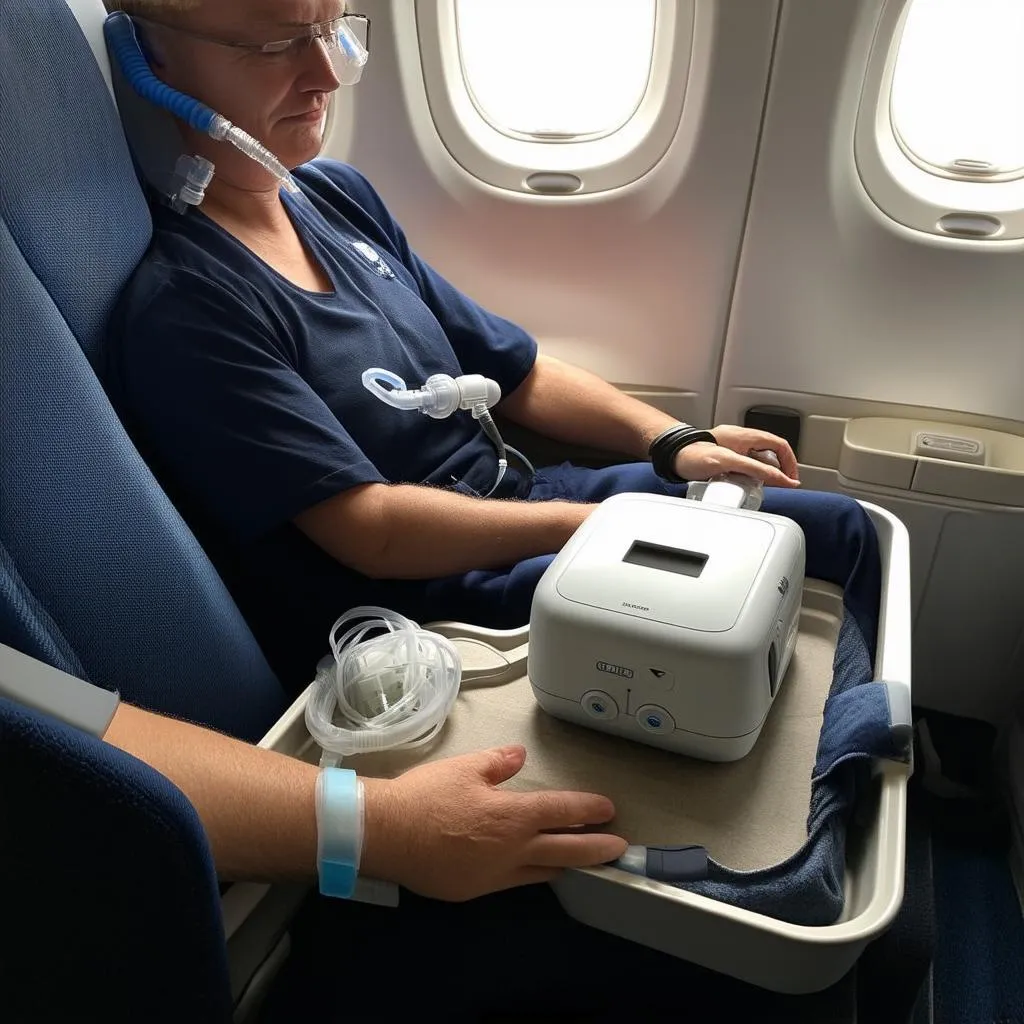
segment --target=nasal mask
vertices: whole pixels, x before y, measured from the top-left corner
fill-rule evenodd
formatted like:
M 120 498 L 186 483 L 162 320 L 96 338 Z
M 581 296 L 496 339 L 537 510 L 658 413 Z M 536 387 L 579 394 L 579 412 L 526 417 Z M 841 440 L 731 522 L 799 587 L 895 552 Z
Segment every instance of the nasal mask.
M 301 194 L 298 186 L 287 169 L 264 145 L 236 125 L 204 104 L 168 86 L 156 77 L 143 54 L 132 18 L 122 11 L 114 11 L 104 21 L 104 32 L 108 46 L 125 79 L 142 98 L 166 110 L 195 129 L 219 141 L 228 142 L 277 178 L 286 191 Z M 343 20 L 339 18 L 330 35 L 313 40 L 312 45 L 323 45 L 341 84 L 352 85 L 359 81 L 368 57 L 368 51 Z M 200 156 L 181 154 L 175 166 L 175 186 L 169 195 L 170 205 L 178 212 L 201 203 L 214 173 L 214 164 Z
M 435 419 L 445 418 L 460 410 L 470 411 L 474 419 L 479 420 L 485 433 L 495 446 L 498 457 L 498 472 L 495 482 L 484 497 L 492 495 L 503 480 L 508 466 L 507 453 L 511 452 L 522 461 L 532 475 L 536 471 L 523 454 L 510 446 L 506 446 L 488 410 L 500 400 L 501 392 L 497 382 L 478 374 L 464 375 L 454 378 L 443 373 L 429 377 L 420 389 L 408 390 L 404 380 L 392 372 L 379 368 L 370 368 L 362 374 L 362 384 L 380 400 L 397 409 L 414 410 Z

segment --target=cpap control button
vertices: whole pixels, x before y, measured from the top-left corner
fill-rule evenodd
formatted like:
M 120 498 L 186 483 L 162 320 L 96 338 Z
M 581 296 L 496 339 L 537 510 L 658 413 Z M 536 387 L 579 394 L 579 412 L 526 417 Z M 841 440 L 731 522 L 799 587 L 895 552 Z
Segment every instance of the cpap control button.
M 636 718 L 641 727 L 650 732 L 660 734 L 672 732 L 675 728 L 675 722 L 671 715 L 663 708 L 656 705 L 649 704 L 641 707 L 636 713 Z
M 615 701 L 609 694 L 598 690 L 594 690 L 586 692 L 582 699 L 582 704 L 585 711 L 592 717 L 603 720 L 610 720 L 616 718 L 619 710 Z
M 648 687 L 648 692 L 655 690 L 666 692 L 671 691 L 674 686 L 674 674 L 667 669 L 651 666 L 647 666 L 639 670 L 639 680 Z

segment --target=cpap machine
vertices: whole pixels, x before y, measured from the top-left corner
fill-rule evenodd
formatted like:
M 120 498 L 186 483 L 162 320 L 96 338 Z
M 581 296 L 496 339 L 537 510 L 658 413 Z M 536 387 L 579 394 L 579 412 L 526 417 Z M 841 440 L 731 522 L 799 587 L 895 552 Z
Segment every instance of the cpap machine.
M 615 495 L 600 504 L 552 561 L 537 587 L 531 608 L 528 671 L 535 699 L 551 715 L 592 728 L 708 761 L 736 761 L 752 750 L 791 661 L 797 637 L 805 563 L 805 541 L 800 527 L 788 518 L 759 512 L 761 487 L 754 479 L 733 474 L 709 483 L 691 483 L 686 499 L 636 493 Z

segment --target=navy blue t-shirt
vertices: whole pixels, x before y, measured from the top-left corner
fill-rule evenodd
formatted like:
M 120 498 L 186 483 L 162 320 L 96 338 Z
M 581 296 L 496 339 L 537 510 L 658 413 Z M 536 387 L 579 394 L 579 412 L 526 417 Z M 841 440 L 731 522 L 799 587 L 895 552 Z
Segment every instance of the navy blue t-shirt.
M 331 293 L 310 292 L 291 283 L 200 211 L 154 210 L 154 241 L 112 316 L 104 376 L 110 396 L 139 447 L 206 547 L 279 674 L 295 687 L 309 681 L 333 620 L 355 604 L 377 603 L 423 616 L 414 581 L 378 583 L 339 565 L 290 524 L 296 514 L 350 487 L 369 482 L 425 483 L 486 493 L 498 472 L 494 449 L 468 411 L 440 420 L 390 407 L 364 388 L 360 376 L 369 367 L 383 367 L 416 389 L 433 373 L 479 373 L 496 380 L 506 396 L 524 380 L 536 358 L 536 343 L 521 328 L 479 307 L 418 258 L 372 186 L 355 168 L 320 159 L 294 172 L 305 198 L 283 194 L 297 232 L 332 281 Z

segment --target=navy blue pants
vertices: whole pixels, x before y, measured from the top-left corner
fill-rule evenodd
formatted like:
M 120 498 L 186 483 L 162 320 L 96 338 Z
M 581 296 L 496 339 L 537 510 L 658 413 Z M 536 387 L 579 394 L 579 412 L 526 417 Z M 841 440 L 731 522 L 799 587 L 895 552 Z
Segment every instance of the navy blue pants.
M 803 529 L 807 550 L 806 575 L 842 586 L 877 566 L 877 547 L 872 523 L 858 502 L 846 496 L 822 492 L 766 487 L 761 510 L 791 518 Z M 448 618 L 496 628 L 512 628 L 528 623 L 533 593 L 542 575 L 554 557 L 553 553 L 525 559 L 509 569 L 478 570 L 429 582 L 425 595 L 430 606 L 444 610 L 433 618 Z M 564 464 L 539 470 L 532 481 L 511 471 L 499 495 L 532 501 L 565 500 L 590 503 L 599 502 L 616 494 L 630 492 L 685 496 L 687 484 L 672 485 L 657 477 L 649 463 L 643 462 L 593 469 Z M 876 586 L 847 586 L 847 605 L 855 616 L 872 650 L 878 594 Z

